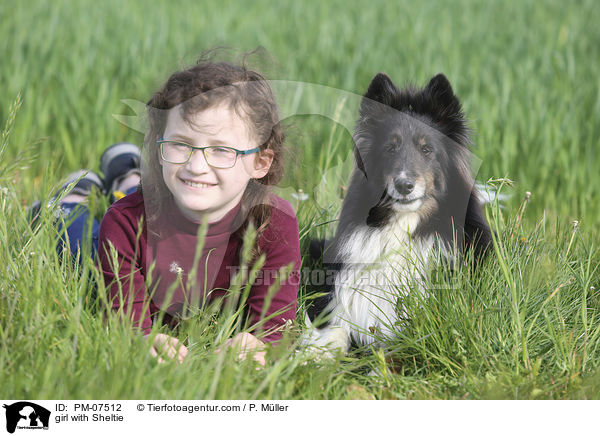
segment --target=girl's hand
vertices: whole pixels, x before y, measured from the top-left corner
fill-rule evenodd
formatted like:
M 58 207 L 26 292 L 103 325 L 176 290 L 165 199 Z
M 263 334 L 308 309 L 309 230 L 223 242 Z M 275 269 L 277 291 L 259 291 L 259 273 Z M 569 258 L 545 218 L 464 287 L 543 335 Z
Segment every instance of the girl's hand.
M 164 363 L 165 361 L 162 357 L 166 357 L 171 360 L 175 359 L 181 364 L 189 351 L 177 338 L 164 334 L 160 333 L 155 336 L 150 352 L 152 356 L 156 357 L 159 363 Z
M 224 344 L 215 351 L 217 354 L 229 348 L 234 348 L 238 353 L 238 360 L 245 360 L 250 354 L 254 360 L 264 367 L 265 365 L 265 359 L 266 351 L 264 351 L 265 345 L 263 342 L 250 333 L 245 332 L 238 334 L 232 338 L 228 339 Z

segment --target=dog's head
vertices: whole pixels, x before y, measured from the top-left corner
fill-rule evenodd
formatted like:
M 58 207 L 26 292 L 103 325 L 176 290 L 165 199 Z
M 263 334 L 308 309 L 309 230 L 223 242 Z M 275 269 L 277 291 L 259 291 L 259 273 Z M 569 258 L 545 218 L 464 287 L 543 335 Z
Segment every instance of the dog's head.
M 444 75 L 438 74 L 422 89 L 407 88 L 400 91 L 386 74 L 379 73 L 373 79 L 360 105 L 360 114 L 355 133 L 355 155 L 358 169 L 363 172 L 368 184 L 382 192 L 378 207 L 389 212 L 417 212 L 424 217 L 435 212 L 441 199 L 447 195 L 451 178 L 458 174 L 465 179 L 470 178 L 467 146 L 469 142 L 468 130 L 459 101 L 455 95 L 449 82 Z

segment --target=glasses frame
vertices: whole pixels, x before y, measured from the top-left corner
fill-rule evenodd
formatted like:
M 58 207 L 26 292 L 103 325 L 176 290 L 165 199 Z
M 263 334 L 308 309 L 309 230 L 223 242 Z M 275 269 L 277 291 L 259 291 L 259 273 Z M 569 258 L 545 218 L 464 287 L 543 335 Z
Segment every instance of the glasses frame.
M 260 148 L 258 147 L 247 150 L 239 150 L 235 148 L 227 146 L 213 146 L 197 147 L 182 141 L 170 140 L 166 140 L 162 137 L 157 140 L 157 144 L 160 149 L 161 158 L 167 163 L 184 165 L 189 162 L 195 150 L 200 150 L 202 152 L 207 164 L 213 168 L 224 169 L 232 168 L 236 165 L 238 155 L 247 155 L 259 152 Z M 205 150 L 211 148 L 223 148 L 231 150 L 236 153 L 235 158 L 231 166 L 224 167 L 210 164 Z M 174 143 L 186 146 L 190 148 L 190 151 L 187 159 L 183 162 L 176 162 L 170 161 L 164 157 L 162 143 Z

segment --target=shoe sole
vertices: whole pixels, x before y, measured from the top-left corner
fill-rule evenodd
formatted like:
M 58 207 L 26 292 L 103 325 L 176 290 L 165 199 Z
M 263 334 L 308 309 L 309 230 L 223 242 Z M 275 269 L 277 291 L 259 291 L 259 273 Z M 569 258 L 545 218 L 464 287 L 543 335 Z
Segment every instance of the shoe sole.
M 118 143 L 111 146 L 105 150 L 101 157 L 100 162 L 100 169 L 103 174 L 106 174 L 110 162 L 117 156 L 123 154 L 135 154 L 141 157 L 141 153 L 139 148 L 137 145 L 129 143 Z

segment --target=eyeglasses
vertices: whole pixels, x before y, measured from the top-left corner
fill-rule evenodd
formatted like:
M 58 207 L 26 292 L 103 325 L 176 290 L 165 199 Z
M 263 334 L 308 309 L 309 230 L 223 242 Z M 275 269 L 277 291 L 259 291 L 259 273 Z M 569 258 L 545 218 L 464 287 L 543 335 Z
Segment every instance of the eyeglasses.
M 231 147 L 223 146 L 218 146 L 196 147 L 183 142 L 166 140 L 162 138 L 157 141 L 161 154 L 162 159 L 166 162 L 174 164 L 184 164 L 188 162 L 193 154 L 194 150 L 200 150 L 202 151 L 208 165 L 215 168 L 225 169 L 235 166 L 238 155 L 247 155 L 261 151 L 258 147 L 248 150 L 239 150 Z

